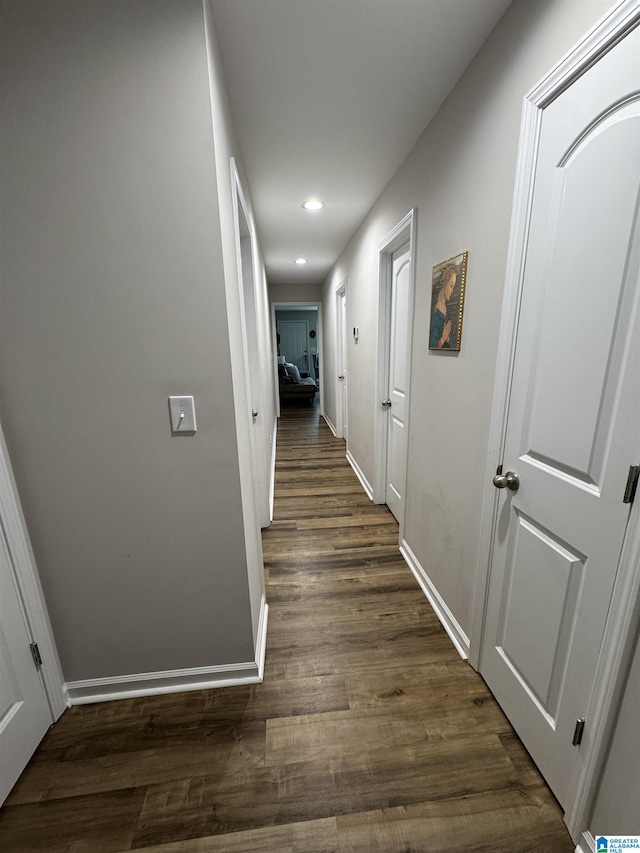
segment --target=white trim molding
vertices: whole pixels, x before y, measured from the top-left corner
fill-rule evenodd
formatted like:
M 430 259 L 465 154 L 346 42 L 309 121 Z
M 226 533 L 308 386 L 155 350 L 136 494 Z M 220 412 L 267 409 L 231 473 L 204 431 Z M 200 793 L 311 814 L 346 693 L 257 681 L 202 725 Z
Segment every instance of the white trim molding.
M 261 602 L 261 610 L 259 620 L 256 642 L 256 664 L 258 671 L 258 679 L 261 684 L 264 677 L 264 671 L 266 652 L 267 631 L 269 606 L 266 602 L 266 596 L 263 594 Z
M 372 487 L 361 468 L 349 450 L 347 450 L 346 455 L 347 460 L 354 471 L 369 499 L 373 501 L 373 491 Z
M 66 684 L 71 706 L 172 693 L 257 683 L 261 681 L 256 664 L 252 662 L 226 665 L 159 672 L 152 672 L 70 682 Z
M 576 847 L 575 853 L 596 853 L 596 846 L 595 839 L 590 832 L 585 832 L 582 836 L 580 843 Z
M 445 630 L 462 659 L 468 659 L 470 642 L 467 636 L 422 566 L 404 538 L 400 544 L 400 551 L 402 555 Z
M 476 669 L 481 668 L 481 653 L 496 517 L 498 495 L 491 481 L 502 458 L 513 367 L 533 195 L 533 182 L 544 109 L 640 23 L 640 3 L 636 0 L 620 0 L 524 99 L 499 341 L 487 460 L 469 661 Z M 585 832 L 627 670 L 632 639 L 640 618 L 640 507 L 633 507 L 594 680 L 593 692 L 587 715 L 589 722 L 578 754 L 570 799 L 566 806 L 565 822 L 574 841 L 581 840 L 577 850 L 585 852 L 590 849 L 589 834 Z
M 68 693 L 70 705 L 80 705 L 157 695 L 261 683 L 263 681 L 267 631 L 268 607 L 263 597 L 262 609 L 256 646 L 256 661 L 167 671 L 151 672 L 69 682 L 65 686 Z
M 338 438 L 336 428 L 327 415 L 326 412 L 323 412 L 322 415 L 323 418 L 334 437 Z

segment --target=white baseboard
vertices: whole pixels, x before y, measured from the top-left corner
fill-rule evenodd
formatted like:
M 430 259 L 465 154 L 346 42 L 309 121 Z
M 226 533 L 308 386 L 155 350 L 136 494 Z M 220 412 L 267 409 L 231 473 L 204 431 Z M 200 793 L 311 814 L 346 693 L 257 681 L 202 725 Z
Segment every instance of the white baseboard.
M 323 411 L 322 416 L 333 435 L 335 437 L 337 437 L 337 432 L 336 428 L 327 415 Z
M 575 853 L 596 853 L 596 846 L 595 839 L 590 832 L 584 832 L 580 842 L 576 848 Z
M 440 595 L 432 582 L 405 540 L 400 543 L 400 551 L 417 581 L 459 654 L 464 660 L 468 659 L 470 646 L 470 641 Z
M 68 704 L 77 705 L 188 691 L 209 689 L 259 683 L 263 681 L 265 657 L 268 614 L 268 606 L 263 598 L 256 644 L 256 660 L 251 662 L 159 672 L 152 672 L 70 682 L 64 686 L 68 695 Z
M 355 460 L 348 450 L 347 451 L 346 456 L 347 460 L 353 469 L 369 499 L 373 501 L 373 490 L 371 485 Z

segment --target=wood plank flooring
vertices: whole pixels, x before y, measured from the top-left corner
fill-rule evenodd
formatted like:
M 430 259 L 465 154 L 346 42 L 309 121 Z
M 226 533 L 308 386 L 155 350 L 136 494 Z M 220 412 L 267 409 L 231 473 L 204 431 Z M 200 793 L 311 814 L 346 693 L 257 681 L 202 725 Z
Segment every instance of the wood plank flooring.
M 574 853 L 559 808 L 480 677 L 458 656 L 399 553 L 397 524 L 386 508 L 371 504 L 345 459 L 345 443 L 333 437 L 314 406 L 285 408 L 278 428 L 275 521 L 263 536 L 268 599 L 270 610 L 264 684 L 73 707 L 51 729 L 0 813 L 0 850 L 9 853 L 120 853 L 134 849 L 155 853 L 503 853 Z

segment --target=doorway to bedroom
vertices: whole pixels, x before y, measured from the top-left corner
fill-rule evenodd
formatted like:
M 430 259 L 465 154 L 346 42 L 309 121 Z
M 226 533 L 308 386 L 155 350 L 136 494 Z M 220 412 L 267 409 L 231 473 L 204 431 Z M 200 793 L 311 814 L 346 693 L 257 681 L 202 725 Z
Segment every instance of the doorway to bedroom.
M 318 338 L 319 326 L 317 305 L 277 306 L 275 310 L 277 353 L 279 363 L 289 363 L 295 365 L 301 373 L 307 373 L 318 385 L 319 373 L 319 361 Z

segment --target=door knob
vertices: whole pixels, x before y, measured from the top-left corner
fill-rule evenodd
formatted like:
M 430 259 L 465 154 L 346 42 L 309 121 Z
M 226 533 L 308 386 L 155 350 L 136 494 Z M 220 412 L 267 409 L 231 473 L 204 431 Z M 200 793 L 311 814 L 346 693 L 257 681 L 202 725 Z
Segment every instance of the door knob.
M 338 378 L 340 381 L 344 380 L 344 375 L 339 375 Z
M 254 410 L 256 409 L 252 410 L 252 416 L 253 418 L 257 418 L 258 414 L 259 414 L 258 410 Z
M 512 491 L 517 491 L 519 487 L 519 478 L 517 474 L 509 470 L 505 475 L 500 474 L 496 474 L 493 479 L 493 484 L 496 488 L 501 489 L 507 488 Z
M 390 399 L 388 397 L 387 399 L 382 401 L 382 406 L 386 408 L 390 408 L 392 404 Z

